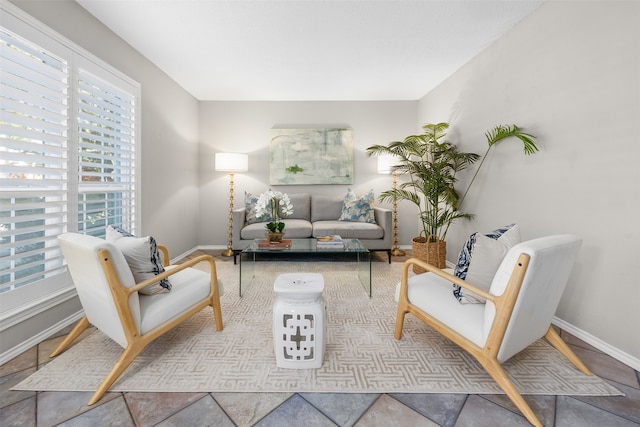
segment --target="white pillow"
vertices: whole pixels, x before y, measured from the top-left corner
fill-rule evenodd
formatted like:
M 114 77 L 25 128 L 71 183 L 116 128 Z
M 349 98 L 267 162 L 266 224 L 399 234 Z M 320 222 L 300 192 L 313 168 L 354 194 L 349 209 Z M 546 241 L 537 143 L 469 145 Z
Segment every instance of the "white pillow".
M 521 241 L 518 224 L 512 224 L 485 234 L 473 233 L 464 244 L 454 271 L 454 275 L 468 282 L 473 285 L 488 291 L 497 270 L 510 248 Z M 460 303 L 484 303 L 486 300 L 454 284 L 453 293 Z
M 106 240 L 112 243 L 122 252 L 137 283 L 141 282 L 157 275 L 165 271 L 162 262 L 162 257 L 159 252 L 154 238 L 150 236 L 140 238 L 136 237 L 125 231 L 116 227 L 108 226 L 106 232 Z M 139 291 L 139 293 L 146 295 L 153 295 L 158 293 L 169 292 L 171 289 L 171 283 L 166 279 L 164 279 Z

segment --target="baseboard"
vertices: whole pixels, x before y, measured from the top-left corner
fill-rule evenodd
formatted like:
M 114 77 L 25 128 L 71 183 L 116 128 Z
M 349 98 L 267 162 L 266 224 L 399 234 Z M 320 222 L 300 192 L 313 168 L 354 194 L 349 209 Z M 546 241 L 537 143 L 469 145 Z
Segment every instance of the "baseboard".
M 42 342 L 68 326 L 77 322 L 84 315 L 84 311 L 80 310 L 72 315 L 54 324 L 37 334 L 31 337 L 1 354 L 0 355 L 0 365 L 2 365 Z
M 614 347 L 589 333 L 580 329 L 569 323 L 556 317 L 555 316 L 552 323 L 567 332 L 571 334 L 624 364 L 640 372 L 640 359 L 637 358 L 619 349 Z
M 222 251 L 227 249 L 227 245 L 200 245 L 195 248 L 192 252 L 199 250 L 212 251 Z
M 198 250 L 222 250 L 227 249 L 227 246 L 225 245 L 200 245 L 198 246 L 192 250 L 192 252 Z
M 192 249 L 172 258 L 169 262 L 174 263 L 180 260 L 184 259 L 195 252 L 199 250 L 205 250 L 209 251 L 214 250 L 224 250 L 228 247 L 224 245 L 198 245 Z

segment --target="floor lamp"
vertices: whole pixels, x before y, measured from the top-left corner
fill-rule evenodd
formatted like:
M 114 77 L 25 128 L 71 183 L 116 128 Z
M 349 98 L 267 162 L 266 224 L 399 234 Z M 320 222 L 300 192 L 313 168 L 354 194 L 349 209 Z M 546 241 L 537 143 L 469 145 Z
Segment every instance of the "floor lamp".
M 233 256 L 232 242 L 234 197 L 234 174 L 237 172 L 244 172 L 248 171 L 248 155 L 240 153 L 215 153 L 215 171 L 229 172 L 229 201 L 228 206 L 228 236 L 227 249 L 222 251 L 221 256 Z
M 392 187 L 395 191 L 397 187 L 397 173 L 393 170 L 393 166 L 398 163 L 396 157 L 392 155 L 380 155 L 378 158 L 378 162 L 377 169 L 380 174 L 392 174 Z M 394 256 L 403 256 L 407 253 L 399 248 L 398 241 L 398 218 L 397 201 L 394 197 L 392 207 L 393 248 L 390 253 Z

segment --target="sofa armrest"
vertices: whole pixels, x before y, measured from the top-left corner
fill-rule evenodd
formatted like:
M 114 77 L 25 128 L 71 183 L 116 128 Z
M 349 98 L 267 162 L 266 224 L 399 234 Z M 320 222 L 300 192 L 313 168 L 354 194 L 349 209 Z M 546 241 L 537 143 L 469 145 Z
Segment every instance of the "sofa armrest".
M 232 249 L 236 250 L 240 248 L 239 245 L 241 237 L 240 236 L 241 231 L 245 224 L 246 208 L 244 207 L 233 209 L 232 216 Z
M 376 223 L 383 228 L 384 232 L 383 240 L 385 244 L 388 248 L 391 248 L 392 242 L 392 210 L 390 209 L 374 206 L 374 215 Z

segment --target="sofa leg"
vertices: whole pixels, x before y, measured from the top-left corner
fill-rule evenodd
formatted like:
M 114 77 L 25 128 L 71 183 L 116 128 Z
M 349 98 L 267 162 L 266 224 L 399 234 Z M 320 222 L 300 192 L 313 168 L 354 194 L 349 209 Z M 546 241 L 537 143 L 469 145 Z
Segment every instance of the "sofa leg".
M 391 249 L 389 249 L 387 250 L 388 258 L 388 263 L 391 264 L 391 259 L 392 255 L 391 251 L 392 253 Z

